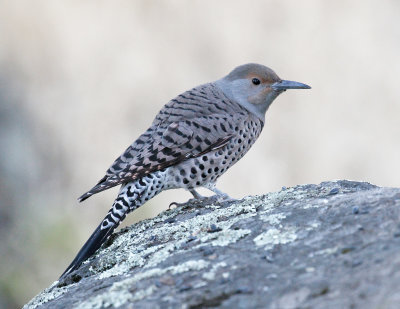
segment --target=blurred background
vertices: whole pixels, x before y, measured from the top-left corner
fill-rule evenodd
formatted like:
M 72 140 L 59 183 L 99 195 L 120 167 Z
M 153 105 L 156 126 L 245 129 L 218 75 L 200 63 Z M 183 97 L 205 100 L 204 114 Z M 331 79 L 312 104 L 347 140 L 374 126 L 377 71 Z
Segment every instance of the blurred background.
M 323 1 L 315 0 L 293 1 L 70 1 L 0 1 L 0 308 L 19 307 L 58 278 L 106 213 L 117 193 L 117 188 L 98 194 L 79 206 L 76 198 L 94 185 L 117 156 L 147 128 L 160 108 L 174 96 L 197 85 L 218 79 L 240 64 L 256 62 L 272 67 L 281 78 L 307 83 L 313 87 L 310 91 L 287 91 L 268 110 L 264 132 L 249 153 L 220 180 L 219 188 L 236 198 L 278 190 L 282 187 L 338 179 L 367 181 L 380 186 L 400 186 L 400 1 Z M 174 201 L 182 202 L 191 197 L 184 189 L 163 193 L 129 216 L 125 224 L 158 214 Z

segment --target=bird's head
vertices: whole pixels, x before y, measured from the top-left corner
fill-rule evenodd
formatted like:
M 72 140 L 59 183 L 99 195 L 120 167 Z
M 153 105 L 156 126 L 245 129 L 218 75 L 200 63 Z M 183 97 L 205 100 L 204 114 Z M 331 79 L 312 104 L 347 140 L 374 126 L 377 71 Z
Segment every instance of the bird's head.
M 217 81 L 216 84 L 225 94 L 231 100 L 235 101 L 260 118 L 264 119 L 266 111 L 277 96 L 288 89 L 310 89 L 310 86 L 297 82 L 280 79 L 276 73 L 268 67 L 258 64 L 251 63 L 236 67 L 233 71 L 223 78 Z

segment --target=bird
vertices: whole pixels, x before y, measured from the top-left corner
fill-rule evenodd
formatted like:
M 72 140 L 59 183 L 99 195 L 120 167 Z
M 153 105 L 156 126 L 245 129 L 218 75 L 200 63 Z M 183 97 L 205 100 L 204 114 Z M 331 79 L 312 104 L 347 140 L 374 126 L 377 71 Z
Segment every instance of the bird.
M 80 203 L 95 194 L 121 184 L 119 192 L 108 213 L 61 276 L 60 280 L 78 269 L 80 265 L 97 251 L 129 213 L 136 209 L 164 190 L 182 188 L 188 190 L 197 201 L 203 198 L 195 189 L 203 187 L 212 191 L 223 200 L 230 197 L 216 187 L 216 180 L 245 155 L 259 136 L 264 126 L 266 112 L 272 103 L 280 94 L 289 89 L 311 89 L 307 84 L 282 79 L 270 68 L 260 64 L 248 63 L 235 68 L 226 76 L 216 81 L 200 85 L 177 96 L 162 107 L 149 128 L 132 143 L 114 162 L 94 187 L 78 198 Z

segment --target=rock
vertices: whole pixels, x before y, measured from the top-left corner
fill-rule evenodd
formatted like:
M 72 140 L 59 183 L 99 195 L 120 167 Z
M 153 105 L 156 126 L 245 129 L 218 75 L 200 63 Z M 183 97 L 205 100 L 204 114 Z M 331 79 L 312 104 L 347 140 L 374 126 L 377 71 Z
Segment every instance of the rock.
M 323 182 L 319 185 L 302 185 L 261 196 L 247 197 L 240 201 L 180 208 L 165 211 L 153 219 L 143 221 L 120 231 L 90 259 L 62 282 L 56 282 L 29 302 L 24 308 L 105 308 L 109 307 L 130 308 L 202 308 L 207 307 L 242 308 L 400 308 L 400 189 L 379 187 L 366 183 L 347 181 Z

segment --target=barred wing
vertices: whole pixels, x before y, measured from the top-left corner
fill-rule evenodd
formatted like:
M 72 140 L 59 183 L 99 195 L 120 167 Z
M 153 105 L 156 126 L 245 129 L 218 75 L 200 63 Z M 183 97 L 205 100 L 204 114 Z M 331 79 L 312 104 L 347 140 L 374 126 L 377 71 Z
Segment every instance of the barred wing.
M 157 128 L 152 127 L 144 134 L 118 158 L 97 185 L 78 199 L 82 201 L 94 194 L 120 184 L 139 179 L 148 174 L 179 163 L 185 160 L 199 156 L 223 146 L 236 134 L 240 125 L 248 116 L 242 113 L 231 115 L 223 115 L 219 114 L 204 116 L 173 122 L 167 125 L 160 124 Z

